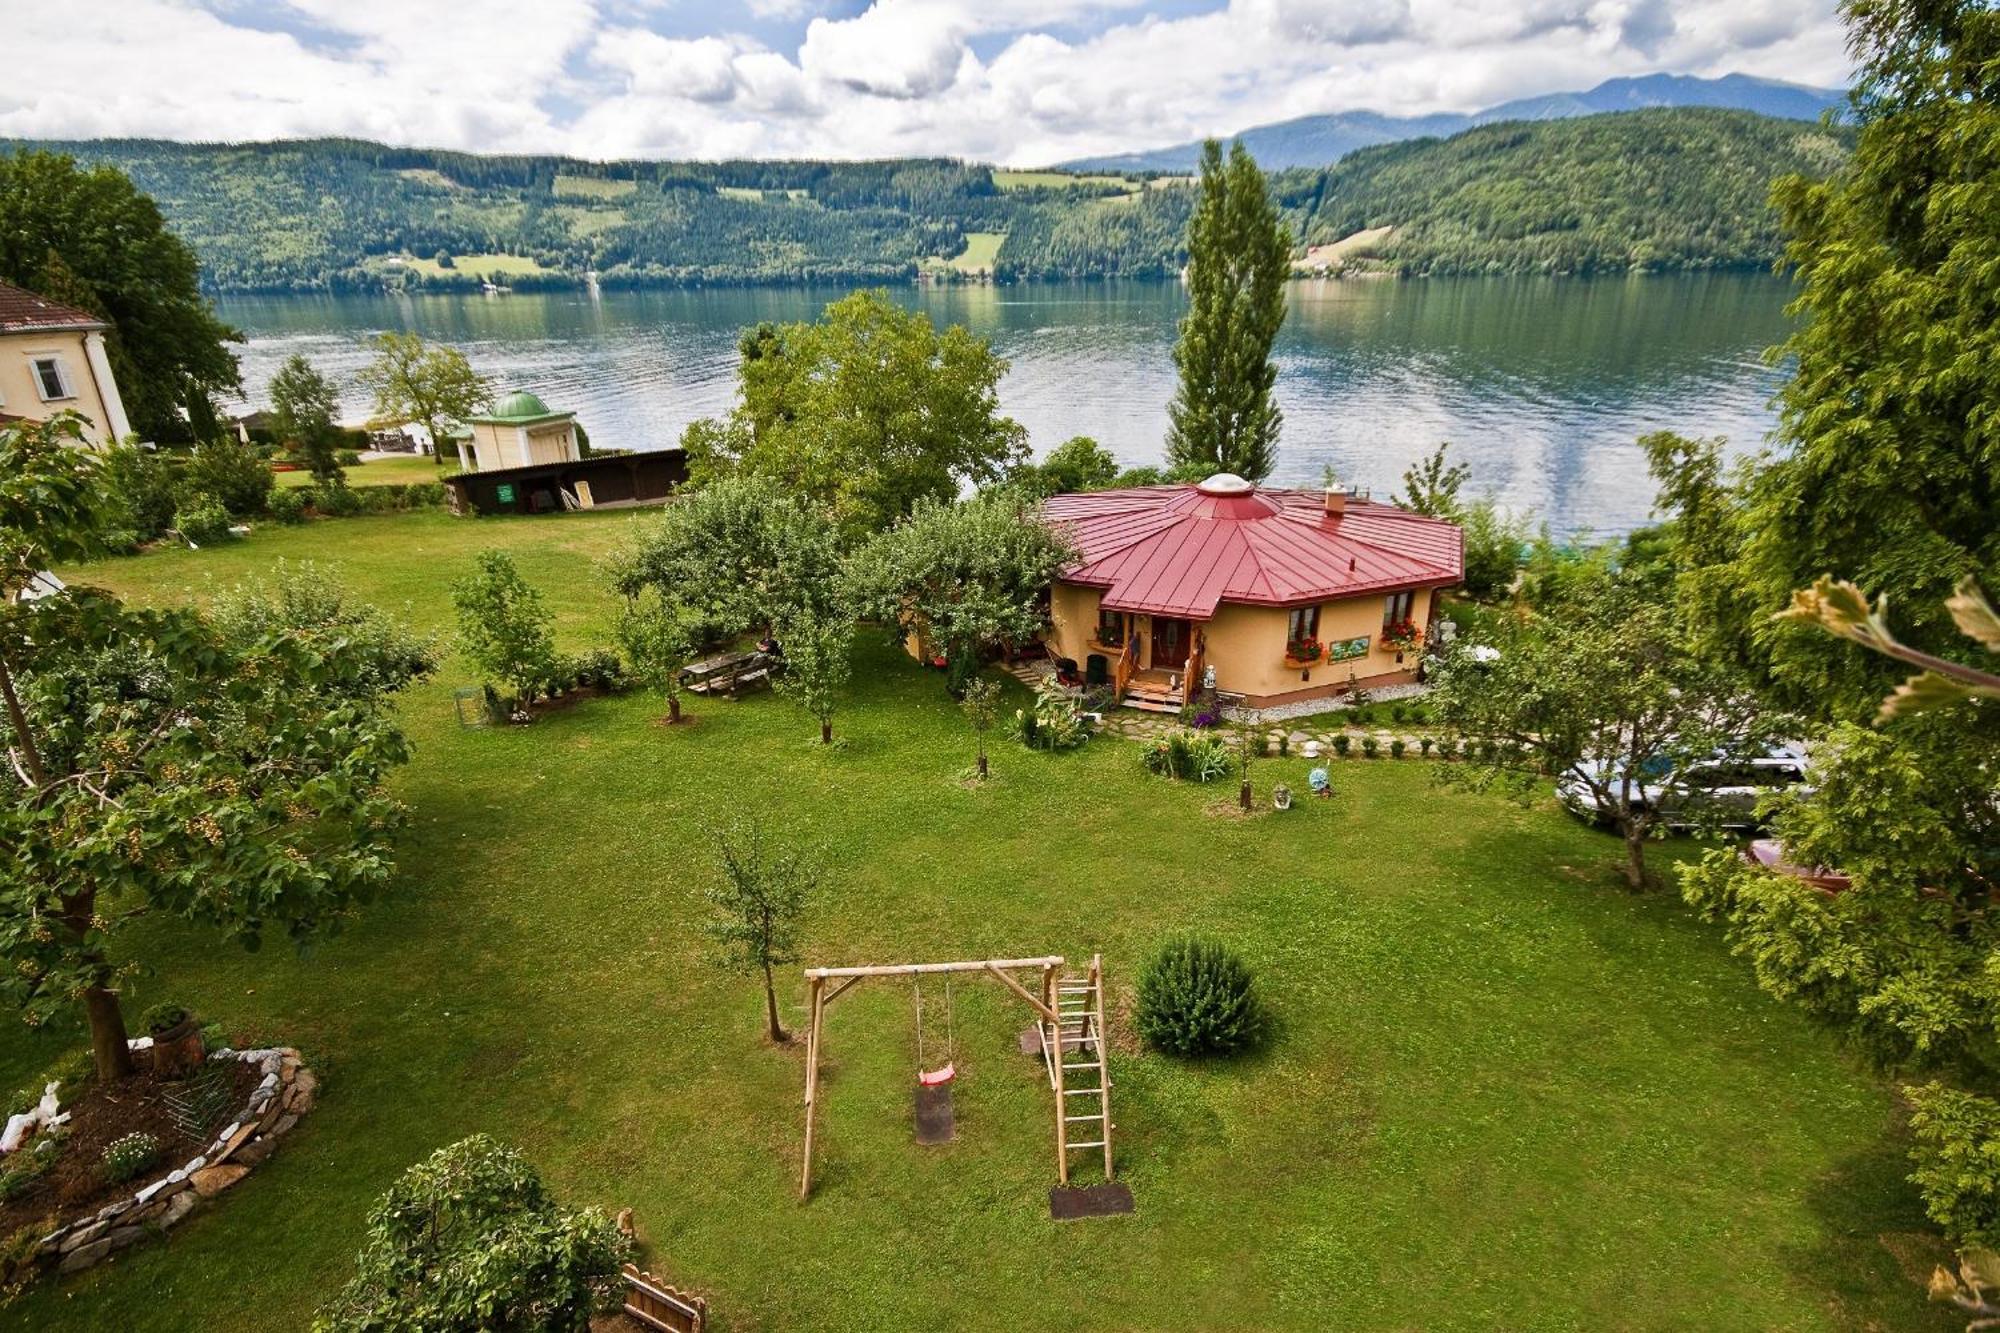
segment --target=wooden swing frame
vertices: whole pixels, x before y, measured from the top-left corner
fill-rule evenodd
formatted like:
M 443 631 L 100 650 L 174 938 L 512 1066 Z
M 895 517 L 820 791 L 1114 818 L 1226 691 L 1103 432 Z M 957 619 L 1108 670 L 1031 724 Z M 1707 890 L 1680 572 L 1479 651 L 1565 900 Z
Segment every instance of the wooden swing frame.
M 799 1198 L 808 1199 L 812 1186 L 812 1158 L 823 1026 L 826 1009 L 850 988 L 867 978 L 904 977 L 957 973 L 989 973 L 1036 1012 L 1039 1022 L 1060 1030 L 1057 978 L 1066 961 L 1061 955 L 1030 958 L 969 960 L 872 966 L 812 968 L 805 970 L 810 1006 L 804 1098 L 805 1130 Z M 1056 1154 L 1060 1181 L 1067 1185 L 1068 1175 L 1064 1100 L 1058 1086 L 1055 1109 Z M 1010 973 L 1017 971 L 1038 972 L 1037 992 L 1032 992 Z M 1108 1121 L 1103 1144 L 1107 1179 L 1112 1171 Z M 1056 1064 L 1062 1060 L 1059 1037 Z M 1100 966 L 1093 959 L 1093 976 Z M 1059 1080 L 1052 1072 L 1052 1086 Z M 1096 1040 L 1103 1042 L 1101 1030 Z

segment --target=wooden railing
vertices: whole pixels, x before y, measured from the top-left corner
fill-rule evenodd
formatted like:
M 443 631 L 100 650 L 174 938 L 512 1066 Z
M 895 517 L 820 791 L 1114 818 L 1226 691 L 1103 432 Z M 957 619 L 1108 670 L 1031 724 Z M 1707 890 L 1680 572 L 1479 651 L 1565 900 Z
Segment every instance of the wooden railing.
M 1133 674 L 1137 668 L 1137 635 L 1128 635 L 1126 643 L 1114 667 L 1112 685 L 1115 698 L 1122 699 Z
M 1193 633 L 1189 657 L 1185 665 L 1185 673 L 1182 680 L 1181 703 L 1185 703 L 1200 691 L 1205 649 L 1205 636 L 1197 629 Z

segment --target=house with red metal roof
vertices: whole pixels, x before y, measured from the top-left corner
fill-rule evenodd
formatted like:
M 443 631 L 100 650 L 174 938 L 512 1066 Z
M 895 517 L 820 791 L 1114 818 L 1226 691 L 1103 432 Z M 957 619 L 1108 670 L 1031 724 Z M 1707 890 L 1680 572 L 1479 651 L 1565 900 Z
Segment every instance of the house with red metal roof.
M 1256 710 L 1334 697 L 1350 690 L 1413 682 L 1439 590 L 1459 583 L 1463 572 L 1463 536 L 1456 525 L 1342 491 L 1262 488 L 1232 474 L 1217 474 L 1200 483 L 1057 495 L 1043 504 L 1043 519 L 1068 531 L 1080 554 L 1051 590 L 1051 654 L 1078 662 L 1087 682 L 1108 684 L 1129 707 L 1175 710 L 1206 684 Z
M 32 292 L 0 281 L 0 422 L 45 420 L 65 410 L 78 412 L 84 420 L 84 436 L 93 443 L 116 441 L 131 431 L 103 341 L 108 324 L 89 312 L 41 297 Z

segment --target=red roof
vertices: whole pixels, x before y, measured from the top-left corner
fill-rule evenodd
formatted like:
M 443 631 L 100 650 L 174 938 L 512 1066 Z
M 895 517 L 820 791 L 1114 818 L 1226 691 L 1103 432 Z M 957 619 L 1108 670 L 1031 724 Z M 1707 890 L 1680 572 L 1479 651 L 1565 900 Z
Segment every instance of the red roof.
M 1463 537 L 1457 525 L 1384 504 L 1349 497 L 1342 514 L 1328 515 L 1323 491 L 1256 488 L 1225 473 L 1202 483 L 1057 495 L 1044 503 L 1044 517 L 1069 529 L 1082 558 L 1063 574 L 1064 581 L 1106 589 L 1103 609 L 1207 620 L 1223 601 L 1268 606 L 1304 605 L 1385 590 L 1455 584 L 1463 575 Z
M 108 327 L 103 320 L 83 310 L 46 299 L 21 288 L 0 281 L 0 333 L 36 331 L 59 329 L 102 329 Z

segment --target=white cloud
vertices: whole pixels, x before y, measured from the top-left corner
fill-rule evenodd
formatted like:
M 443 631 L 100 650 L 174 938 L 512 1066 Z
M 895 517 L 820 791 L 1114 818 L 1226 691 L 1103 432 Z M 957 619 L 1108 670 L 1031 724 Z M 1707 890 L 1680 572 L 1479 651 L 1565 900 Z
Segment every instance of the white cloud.
M 1230 0 L 1204 12 L 1151 15 L 1135 0 L 876 0 L 856 15 L 812 18 L 813 0 L 752 0 L 699 36 L 684 32 L 697 9 L 620 0 L 310 0 L 252 7 L 216 0 L 95 0 L 90 5 L 25 7 L 9 18 L 10 64 L 37 77 L 0 86 L 0 134 L 42 137 L 133 135 L 235 139 L 332 134 L 486 151 L 564 151 L 592 157 L 947 154 L 1026 164 L 1165 143 L 1316 112 L 1366 107 L 1400 114 L 1471 109 L 1513 97 L 1589 87 L 1607 77 L 1666 69 L 1709 76 L 1735 70 L 1804 82 L 1840 83 L 1848 72 L 1834 0 Z M 648 28 L 663 13 L 679 24 L 673 37 Z

